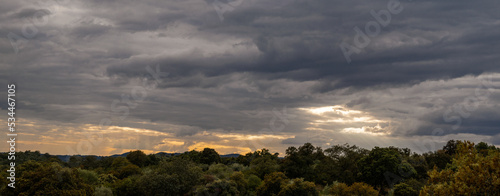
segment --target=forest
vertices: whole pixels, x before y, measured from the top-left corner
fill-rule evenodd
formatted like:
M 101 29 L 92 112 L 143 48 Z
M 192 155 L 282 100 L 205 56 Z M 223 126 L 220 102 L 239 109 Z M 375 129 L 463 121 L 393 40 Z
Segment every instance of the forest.
M 407 148 L 389 147 L 375 147 L 370 150 L 353 145 L 345 144 L 334 145 L 326 149 L 313 146 L 310 142 L 298 147 L 288 147 L 284 156 L 263 149 L 232 157 L 221 157 L 214 149 L 206 148 L 201 151 L 194 150 L 175 155 L 165 153 L 147 154 L 139 150 L 129 152 L 124 156 L 99 157 L 95 156 L 71 156 L 68 161 L 63 161 L 57 156 L 30 151 L 16 152 L 16 189 L 8 188 L 7 172 L 10 162 L 7 158 L 7 153 L 0 153 L 0 195 L 54 195 L 87 195 L 104 196 L 165 195 L 180 196 L 184 195 L 207 196 L 229 195 L 252 196 L 303 196 L 334 195 L 342 196 L 401 195 L 409 196 L 420 195 L 500 195 L 500 149 L 483 142 L 477 144 L 467 141 L 449 140 L 447 144 L 437 151 L 418 154 Z

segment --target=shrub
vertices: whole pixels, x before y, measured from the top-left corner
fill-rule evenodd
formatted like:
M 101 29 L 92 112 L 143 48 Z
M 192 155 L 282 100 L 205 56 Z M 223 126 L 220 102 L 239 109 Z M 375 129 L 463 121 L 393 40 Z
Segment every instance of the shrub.
M 96 187 L 94 192 L 94 196 L 113 196 L 113 194 L 112 189 L 108 187 L 100 186 L 101 187 Z

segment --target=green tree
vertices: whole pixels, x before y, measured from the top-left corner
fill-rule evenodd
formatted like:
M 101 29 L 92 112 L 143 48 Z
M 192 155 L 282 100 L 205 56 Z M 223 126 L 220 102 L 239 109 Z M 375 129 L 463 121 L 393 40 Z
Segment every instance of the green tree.
M 73 155 L 75 156 L 71 156 L 69 159 L 69 162 L 68 163 L 70 167 L 80 167 L 82 163 L 83 159 L 81 156 L 79 156 Z
M 253 191 L 257 189 L 257 187 L 258 187 L 262 184 L 262 180 L 257 176 L 252 174 L 250 175 L 249 175 L 247 179 L 248 183 L 248 188 Z
M 99 186 L 101 187 L 96 187 L 94 192 L 94 196 L 113 196 L 113 193 L 111 188 L 103 186 Z
M 247 192 L 248 183 L 247 179 L 245 179 L 244 175 L 242 172 L 236 171 L 238 172 L 233 172 L 229 178 L 232 183 L 233 181 L 240 195 L 247 195 L 248 190 Z
M 118 181 L 117 181 L 112 185 L 113 189 L 113 193 L 116 193 L 116 195 L 123 196 L 131 196 L 144 195 L 141 188 L 142 184 L 138 183 L 138 180 L 139 176 L 132 176 Z
M 131 164 L 128 160 L 129 159 L 127 159 L 123 157 L 117 157 L 115 158 L 114 158 L 111 165 L 111 169 L 114 170 L 118 170 L 123 167 L 127 166 Z
M 146 165 L 156 165 L 160 162 L 160 158 L 157 155 L 153 154 L 149 154 L 147 157 Z
M 213 164 L 209 166 L 209 168 L 206 173 L 214 176 L 219 179 L 227 179 L 233 173 L 232 169 L 227 166 L 223 164 L 219 163 L 220 164 Z
M 365 183 L 361 182 L 355 182 L 357 183 L 353 183 L 350 187 L 349 185 L 348 192 L 351 194 L 349 195 L 362 196 L 376 196 L 378 195 L 378 191 L 377 191 L 371 186 Z
M 344 183 L 338 182 L 334 182 L 332 185 L 326 186 L 324 192 L 326 195 L 341 196 L 350 196 L 349 187 L 349 186 Z
M 99 178 L 96 172 L 88 170 L 82 169 L 77 169 L 79 176 L 83 181 L 85 183 L 90 185 L 94 185 L 99 184 Z
M 443 148 L 444 152 L 449 155 L 455 155 L 457 151 L 458 147 L 461 142 L 462 141 L 450 140 L 449 140 L 445 146 Z
M 178 158 L 174 158 L 168 161 L 162 161 L 153 169 L 147 169 L 144 175 L 138 180 L 138 184 L 142 187 L 142 190 L 145 195 L 184 195 L 193 191 L 193 188 L 201 183 L 202 175 L 202 170 L 194 163 L 188 160 Z M 213 182 L 216 178 L 207 181 Z M 205 176 L 211 176 L 210 174 Z
M 109 185 L 114 183 L 119 179 L 112 174 L 100 174 L 99 177 L 99 182 L 104 185 Z
M 485 156 L 487 155 L 489 151 L 495 151 L 496 149 L 497 148 L 493 145 L 488 145 L 488 144 L 484 142 L 481 142 L 477 144 L 476 143 L 475 147 L 478 153 L 479 153 Z
M 200 163 L 204 164 L 208 164 L 209 165 L 213 163 L 220 163 L 221 161 L 221 159 L 219 155 L 214 149 L 208 148 L 204 148 L 200 155 Z
M 315 147 L 309 143 L 305 143 L 304 145 L 299 147 L 298 149 L 294 147 L 289 147 L 286 151 L 286 155 L 283 161 L 282 165 L 282 169 L 289 178 L 303 178 L 307 180 L 313 181 L 316 175 L 314 171 L 314 165 L 322 160 L 326 157 L 320 147 Z
M 298 178 L 290 181 L 284 186 L 278 194 L 278 196 L 318 196 L 319 194 L 313 182 L 304 181 L 303 179 Z
M 234 182 L 226 180 L 220 180 L 220 179 L 215 181 L 204 186 L 199 186 L 201 187 L 197 188 L 193 195 L 200 196 L 221 195 L 228 195 L 226 196 L 233 195 L 238 195 L 240 194 L 237 188 L 237 186 Z
M 451 163 L 452 157 L 452 156 L 444 152 L 446 151 L 442 150 L 438 150 L 438 151 L 426 153 L 423 154 L 423 156 L 427 162 L 428 168 L 432 168 L 436 167 L 440 170 L 446 168 L 447 165 Z
M 154 195 L 163 196 L 163 195 L 168 196 L 182 195 L 188 192 L 186 189 L 182 190 L 180 178 L 176 174 L 170 175 L 165 173 L 161 173 L 153 172 L 154 173 L 147 174 L 140 177 L 137 182 L 142 194 L 143 195 L 147 195 L 156 196 Z
M 275 172 L 265 176 L 263 183 L 258 187 L 256 191 L 257 195 L 262 196 L 271 196 L 276 195 L 281 191 L 282 187 L 286 186 L 289 180 L 284 173 L 280 172 Z
M 96 169 L 98 166 L 98 161 L 96 156 L 86 156 L 82 158 L 81 164 L 82 168 L 87 169 Z
M 439 171 L 435 169 L 429 172 L 429 179 L 427 183 L 420 192 L 420 195 L 500 195 L 500 153 L 496 150 L 490 150 L 486 156 L 478 153 L 473 143 L 465 141 L 459 143 L 451 165 L 446 169 Z
M 370 152 L 368 156 L 364 157 L 359 161 L 360 171 L 360 179 L 369 184 L 383 190 L 390 187 L 391 182 L 386 181 L 387 175 L 395 175 L 399 174 L 398 167 L 400 165 L 401 161 L 400 153 L 396 150 L 389 148 L 384 148 L 374 147 Z
M 0 169 L 2 169 L 2 172 L 0 172 L 0 193 L 4 192 L 3 191 L 3 188 L 4 190 L 7 186 L 7 183 L 10 183 L 10 181 L 7 181 L 6 176 L 3 175 L 3 170 L 4 172 L 3 168 L 1 168 Z
M 64 168 L 60 165 L 56 163 L 39 162 L 31 161 L 27 161 L 16 168 L 19 177 L 16 180 L 16 187 L 14 190 L 15 195 L 23 196 L 24 195 L 91 195 L 93 192 L 93 188 L 81 179 L 77 170 L 75 169 Z M 11 193 L 9 190 L 3 189 L 8 192 L 2 192 L 0 195 L 10 195 Z
M 270 173 L 277 172 L 279 169 L 279 165 L 277 161 L 277 157 L 272 156 L 274 155 L 269 155 L 267 156 L 261 156 L 252 160 L 249 167 L 250 168 L 248 172 L 251 174 L 257 175 L 260 178 L 264 178 L 265 175 Z
M 415 190 L 414 188 L 407 184 L 403 182 L 394 186 L 394 196 L 418 196 L 419 194 L 418 190 Z
M 329 195 L 338 196 L 376 196 L 378 195 L 378 191 L 377 191 L 371 186 L 365 183 L 359 182 L 354 183 L 350 186 L 349 186 L 344 183 L 335 182 L 330 186 L 326 186 L 324 192 Z
M 359 165 L 360 160 L 369 154 L 370 151 L 359 147 L 355 145 L 343 144 L 345 145 L 335 145 L 325 150 L 325 153 L 330 159 L 323 161 L 325 163 L 321 166 L 321 170 L 314 173 L 316 173 L 325 175 L 324 179 L 327 182 L 337 181 L 346 183 L 351 184 L 357 181 L 357 174 L 360 172 Z
M 126 159 L 133 164 L 134 164 L 140 167 L 144 167 L 148 161 L 148 156 L 143 152 L 139 150 L 135 150 L 137 151 L 131 151 L 129 152 L 131 153 L 127 154 Z
M 119 168 L 117 172 L 117 176 L 119 179 L 123 179 L 130 176 L 135 175 L 137 175 L 141 174 L 142 170 L 136 165 L 130 164 Z

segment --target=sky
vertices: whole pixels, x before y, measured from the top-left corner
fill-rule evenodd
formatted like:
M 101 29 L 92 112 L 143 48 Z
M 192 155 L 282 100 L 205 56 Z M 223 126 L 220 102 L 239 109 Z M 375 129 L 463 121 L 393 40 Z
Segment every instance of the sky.
M 0 97 L 7 97 L 7 84 L 16 83 L 16 127 L 18 131 L 17 148 L 53 154 L 78 154 L 111 155 L 139 149 L 148 153 L 163 152 L 182 152 L 210 147 L 222 154 L 243 153 L 266 148 L 283 156 L 287 147 L 303 145 L 306 141 L 323 148 L 346 143 L 370 149 L 376 146 L 408 147 L 419 153 L 440 149 L 449 139 L 481 141 L 500 146 L 500 31 L 500 2 L 492 0 L 481 1 L 391 0 L 370 1 L 366 0 L 339 1 L 307 0 L 234 0 L 102 1 L 60 0 L 28 1 L 3 1 L 0 10 L 0 81 L 3 87 Z M 0 112 L 6 114 L 8 106 L 6 101 L 1 101 Z M 0 123 L 6 124 L 8 116 L 3 114 Z M 0 134 L 0 140 L 7 140 L 6 134 Z

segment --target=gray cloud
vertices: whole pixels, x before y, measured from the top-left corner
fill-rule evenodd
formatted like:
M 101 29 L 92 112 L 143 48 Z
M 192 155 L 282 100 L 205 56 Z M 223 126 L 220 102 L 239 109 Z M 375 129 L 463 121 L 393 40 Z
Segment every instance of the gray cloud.
M 357 26 L 364 30 L 365 23 L 374 20 L 369 11 L 386 9 L 387 1 L 285 1 L 246 0 L 232 10 L 224 13 L 224 20 L 220 21 L 210 1 L 160 1 L 123 2 L 119 1 L 68 1 L 63 4 L 54 3 L 38 4 L 27 2 L 6 3 L 0 10 L 0 34 L 0 80 L 3 84 L 14 81 L 19 85 L 20 112 L 24 118 L 74 124 L 99 124 L 101 118 L 110 117 L 116 126 L 150 129 L 171 134 L 181 138 L 204 141 L 199 135 L 205 131 L 221 133 L 253 134 L 270 127 L 274 109 L 289 108 L 290 113 L 297 117 L 285 124 L 278 120 L 276 126 L 285 125 L 283 129 L 271 134 L 292 136 L 279 142 L 284 146 L 309 141 L 324 145 L 334 140 L 312 138 L 307 135 L 319 135 L 314 128 L 323 130 L 320 135 L 324 138 L 335 137 L 347 129 L 360 128 L 371 133 L 388 133 L 384 137 L 405 138 L 433 136 L 436 127 L 447 131 L 442 135 L 473 134 L 495 141 L 498 132 L 499 70 L 499 15 L 496 1 L 475 2 L 465 1 L 400 1 L 405 8 L 400 14 L 392 16 L 391 22 L 358 54 L 352 54 L 353 63 L 347 63 L 338 45 L 344 41 L 351 44 L 356 34 L 353 28 Z M 145 68 L 157 66 L 164 72 L 169 73 L 156 88 L 148 91 L 145 99 L 129 110 L 129 116 L 124 120 L 118 119 L 121 114 L 112 110 L 111 103 L 122 98 L 145 81 L 155 81 Z M 301 109 L 336 105 L 359 111 L 381 122 L 320 123 L 313 126 L 315 122 L 343 118 L 337 114 L 314 115 Z M 480 102 L 477 108 L 464 117 L 455 111 L 447 116 L 460 118 L 461 125 L 455 129 L 456 120 L 447 120 L 442 116 L 473 94 L 486 76 L 492 76 L 489 96 Z M 35 26 L 38 31 L 35 36 L 26 39 L 19 53 L 15 54 L 6 35 L 11 32 L 23 37 L 23 26 L 32 25 L 29 21 L 37 12 L 46 14 L 47 24 Z M 378 143 L 366 138 L 379 136 L 364 135 L 361 142 Z M 148 125 L 139 122 L 157 123 L 167 127 Z M 207 140 L 213 142 L 220 138 L 215 137 Z M 3 111 L 7 105 L 0 103 Z

